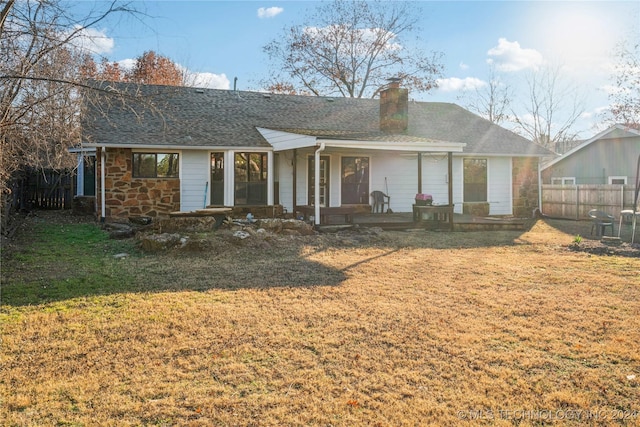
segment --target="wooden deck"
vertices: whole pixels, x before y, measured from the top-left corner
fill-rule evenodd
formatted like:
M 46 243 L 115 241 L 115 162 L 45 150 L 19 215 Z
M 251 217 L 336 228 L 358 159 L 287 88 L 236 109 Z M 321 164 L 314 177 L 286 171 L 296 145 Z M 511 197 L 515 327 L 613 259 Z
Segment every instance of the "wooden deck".
M 355 214 L 352 219 L 352 224 L 346 224 L 351 226 L 378 227 L 387 230 L 423 229 L 444 230 L 449 230 L 448 224 L 444 224 L 438 220 L 434 222 L 425 220 L 418 222 L 414 221 L 414 216 L 412 212 L 397 213 Z M 501 230 L 524 230 L 530 221 L 529 219 L 517 218 L 491 217 L 476 217 L 469 215 L 453 213 L 453 231 L 478 231 Z M 320 225 L 320 229 L 337 225 L 345 225 L 344 220 L 339 217 L 334 217 L 329 214 L 326 218 L 326 224 Z

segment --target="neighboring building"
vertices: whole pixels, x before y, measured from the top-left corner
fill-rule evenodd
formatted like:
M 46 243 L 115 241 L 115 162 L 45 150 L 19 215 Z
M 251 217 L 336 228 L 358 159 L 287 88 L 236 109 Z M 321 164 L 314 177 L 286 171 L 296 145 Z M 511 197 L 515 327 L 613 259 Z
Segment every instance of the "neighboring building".
M 555 159 L 542 166 L 542 184 L 561 184 L 568 185 L 591 184 L 617 184 L 634 185 L 637 179 L 636 174 L 636 166 L 640 153 L 640 132 L 622 125 L 614 125 Z
M 395 212 L 411 212 L 416 193 L 430 193 L 436 204 L 453 203 L 455 212 L 479 212 L 492 215 L 530 216 L 538 201 L 538 161 L 551 152 L 454 104 L 409 101 L 407 90 L 393 85 L 381 93 L 380 100 L 283 95 L 252 92 L 111 83 L 103 83 L 103 87 L 117 92 L 140 95 L 144 105 L 103 95 L 102 101 L 89 107 L 83 126 L 83 146 L 95 148 L 97 157 L 97 207 L 99 216 L 111 220 L 143 215 L 155 217 L 165 216 L 174 211 L 192 211 L 208 206 L 281 206 L 289 212 L 302 205 L 335 206 L 369 206 L 371 191 L 382 190 L 391 196 L 391 209 Z

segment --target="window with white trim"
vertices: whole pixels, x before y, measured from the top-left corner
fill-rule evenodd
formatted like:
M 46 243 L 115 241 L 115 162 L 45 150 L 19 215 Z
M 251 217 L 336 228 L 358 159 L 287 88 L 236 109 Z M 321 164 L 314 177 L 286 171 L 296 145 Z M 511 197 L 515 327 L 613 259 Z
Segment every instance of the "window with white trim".
M 552 177 L 551 183 L 554 185 L 575 185 L 576 181 L 575 177 Z
M 627 177 L 625 176 L 609 176 L 608 179 L 608 183 L 611 184 L 615 184 L 626 185 L 627 183 Z
M 178 178 L 179 176 L 178 164 L 179 155 L 176 153 L 133 153 L 132 157 L 133 173 L 133 178 Z

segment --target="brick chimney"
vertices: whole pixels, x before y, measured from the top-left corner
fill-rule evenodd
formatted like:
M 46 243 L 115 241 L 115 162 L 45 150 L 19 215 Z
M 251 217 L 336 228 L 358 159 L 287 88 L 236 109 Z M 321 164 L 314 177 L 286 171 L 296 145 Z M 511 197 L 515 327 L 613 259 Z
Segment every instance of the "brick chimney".
M 408 127 L 408 89 L 404 88 L 400 88 L 400 84 L 398 79 L 390 79 L 390 85 L 380 93 L 380 130 L 387 133 L 402 133 L 406 131 Z

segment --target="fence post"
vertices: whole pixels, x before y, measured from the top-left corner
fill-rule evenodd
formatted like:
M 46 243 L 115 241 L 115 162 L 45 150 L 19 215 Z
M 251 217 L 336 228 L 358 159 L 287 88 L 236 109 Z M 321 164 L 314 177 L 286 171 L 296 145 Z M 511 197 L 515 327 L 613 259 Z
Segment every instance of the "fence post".
M 579 210 L 580 206 L 580 202 L 579 198 L 580 194 L 579 190 L 579 186 L 577 184 L 575 185 L 576 191 L 576 220 L 579 220 L 580 218 Z

